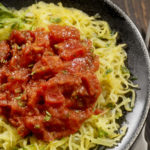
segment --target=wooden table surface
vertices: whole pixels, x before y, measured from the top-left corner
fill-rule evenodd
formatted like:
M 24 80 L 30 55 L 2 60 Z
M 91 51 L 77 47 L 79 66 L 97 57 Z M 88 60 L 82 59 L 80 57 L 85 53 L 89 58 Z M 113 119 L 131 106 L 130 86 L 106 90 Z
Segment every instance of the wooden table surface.
M 132 20 L 135 23 L 142 34 L 144 36 L 148 26 L 148 23 L 150 19 L 150 0 L 111 0 L 115 3 L 121 8 L 125 11 Z

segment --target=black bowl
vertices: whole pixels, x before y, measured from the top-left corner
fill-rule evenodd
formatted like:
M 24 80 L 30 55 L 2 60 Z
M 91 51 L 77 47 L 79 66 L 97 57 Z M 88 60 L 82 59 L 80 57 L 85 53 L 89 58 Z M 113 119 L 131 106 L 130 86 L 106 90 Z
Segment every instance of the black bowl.
M 133 75 L 135 75 L 138 79 L 136 83 L 138 84 L 141 89 L 136 91 L 136 99 L 135 106 L 133 110 L 133 112 L 127 113 L 126 118 L 126 124 L 127 122 L 129 128 L 128 129 L 127 133 L 120 143 L 119 144 L 119 145 L 111 149 L 120 150 L 127 150 L 131 147 L 141 130 L 147 115 L 149 107 L 150 101 L 150 65 L 148 52 L 145 45 L 140 33 L 134 24 L 126 14 L 118 7 L 109 0 L 43 0 L 46 2 L 52 2 L 56 3 L 58 2 L 62 2 L 64 6 L 77 8 L 81 10 L 82 10 L 90 15 L 93 15 L 97 13 L 100 13 L 101 17 L 105 20 L 110 24 L 111 28 L 119 32 L 120 40 L 120 42 L 125 43 L 129 46 L 126 50 L 128 55 L 128 66 Z M 18 9 L 32 4 L 35 3 L 35 0 L 1 0 L 1 2 L 5 5 L 10 7 L 14 7 Z

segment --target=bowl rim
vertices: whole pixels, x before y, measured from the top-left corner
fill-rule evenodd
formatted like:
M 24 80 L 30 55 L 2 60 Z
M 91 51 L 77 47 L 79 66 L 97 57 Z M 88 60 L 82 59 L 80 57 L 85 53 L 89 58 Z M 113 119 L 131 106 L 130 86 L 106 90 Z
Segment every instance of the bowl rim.
M 117 11 L 118 14 L 125 19 L 125 20 L 131 27 L 135 32 L 137 37 L 138 37 L 140 43 L 142 47 L 142 51 L 144 52 L 146 62 L 148 73 L 148 80 L 149 86 L 147 87 L 147 91 L 148 91 L 144 109 L 142 113 L 143 114 L 140 122 L 135 130 L 135 132 L 131 138 L 131 139 L 128 143 L 124 148 L 124 150 L 129 150 L 134 143 L 135 141 L 138 137 L 143 127 L 147 117 L 150 106 L 150 59 L 147 47 L 146 46 L 141 34 L 137 27 L 129 17 L 120 7 L 110 0 L 104 0 L 104 2 L 110 6 L 112 8 Z

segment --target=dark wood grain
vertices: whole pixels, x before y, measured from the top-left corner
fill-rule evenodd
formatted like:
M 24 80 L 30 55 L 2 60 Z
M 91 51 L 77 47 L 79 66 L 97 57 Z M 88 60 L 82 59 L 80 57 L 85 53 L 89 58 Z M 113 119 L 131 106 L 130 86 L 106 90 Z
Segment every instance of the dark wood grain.
M 121 8 L 125 11 L 135 24 L 136 24 L 140 31 L 145 33 L 147 29 L 149 20 L 150 18 L 150 0 L 111 0 L 115 3 Z

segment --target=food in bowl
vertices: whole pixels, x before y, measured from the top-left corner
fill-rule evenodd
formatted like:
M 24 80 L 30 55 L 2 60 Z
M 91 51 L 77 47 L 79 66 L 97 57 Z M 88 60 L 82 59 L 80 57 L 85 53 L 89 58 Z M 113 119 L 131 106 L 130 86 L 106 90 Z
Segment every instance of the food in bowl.
M 1 58 L 0 79 L 0 108 L 1 120 L 0 147 L 4 149 L 59 149 L 89 149 L 98 145 L 110 147 L 116 145 L 126 133 L 127 126 L 119 124 L 118 121 L 123 115 L 123 111 L 131 111 L 134 105 L 135 97 L 134 85 L 131 80 L 131 75 L 125 64 L 127 55 L 124 49 L 125 44 L 117 44 L 117 37 L 118 33 L 111 30 L 107 22 L 102 20 L 99 15 L 90 16 L 79 10 L 72 8 L 64 8 L 60 2 L 56 5 L 52 3 L 48 4 L 43 2 L 39 2 L 21 10 L 9 9 L 0 4 L 0 10 L 1 14 L 0 21 L 0 54 Z

